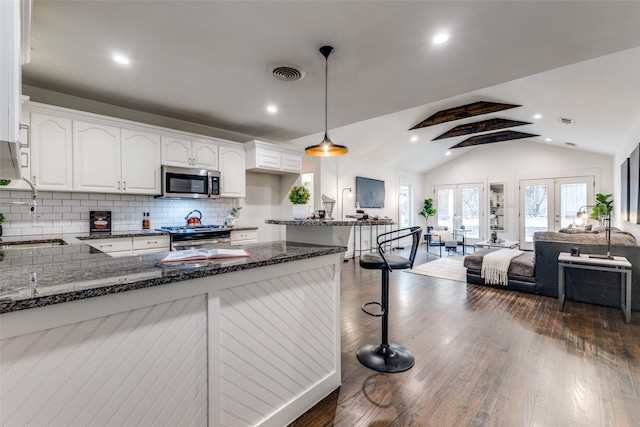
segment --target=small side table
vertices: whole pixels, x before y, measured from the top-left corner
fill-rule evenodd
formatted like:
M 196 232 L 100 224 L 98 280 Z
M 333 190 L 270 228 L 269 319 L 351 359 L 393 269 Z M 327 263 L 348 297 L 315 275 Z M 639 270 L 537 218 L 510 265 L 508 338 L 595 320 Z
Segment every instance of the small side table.
M 566 252 L 561 252 L 558 257 L 558 288 L 559 310 L 563 311 L 565 296 L 565 268 L 573 268 L 620 273 L 621 299 L 621 307 L 624 313 L 626 323 L 631 323 L 631 302 L 632 266 L 630 262 L 624 257 L 615 256 L 612 260 L 608 259 L 590 258 L 586 253 L 579 256 L 571 256 L 571 254 Z

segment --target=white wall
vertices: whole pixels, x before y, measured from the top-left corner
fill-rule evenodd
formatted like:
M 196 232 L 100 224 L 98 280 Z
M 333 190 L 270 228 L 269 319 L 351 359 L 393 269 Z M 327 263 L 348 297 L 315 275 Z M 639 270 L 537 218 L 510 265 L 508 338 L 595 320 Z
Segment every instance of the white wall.
M 622 163 L 640 143 L 640 116 L 638 116 L 632 125 L 628 134 L 625 142 L 621 148 L 616 154 L 614 160 L 614 180 L 615 186 L 614 199 L 614 214 L 617 226 L 623 230 L 633 234 L 638 242 L 640 242 L 640 224 L 633 224 L 628 221 L 622 221 L 620 217 L 620 212 L 616 210 L 616 204 L 615 202 L 621 200 L 621 185 L 620 181 L 621 177 L 620 171 L 620 167 Z
M 486 197 L 489 182 L 502 182 L 506 184 L 505 194 L 506 212 L 506 231 L 500 234 L 502 238 L 518 240 L 518 182 L 522 179 L 544 178 L 589 175 L 595 175 L 595 193 L 612 193 L 614 185 L 613 178 L 613 157 L 561 147 L 524 141 L 515 141 L 485 145 L 471 149 L 466 153 L 439 167 L 428 172 L 424 178 L 424 198 L 434 198 L 434 185 L 461 184 L 475 182 L 484 183 Z

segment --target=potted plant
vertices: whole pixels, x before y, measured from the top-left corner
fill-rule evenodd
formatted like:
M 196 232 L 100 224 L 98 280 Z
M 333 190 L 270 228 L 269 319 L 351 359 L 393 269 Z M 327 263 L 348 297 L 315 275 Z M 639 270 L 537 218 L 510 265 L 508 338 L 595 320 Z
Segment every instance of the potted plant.
M 419 215 L 424 217 L 426 222 L 426 228 L 428 228 L 428 221 L 430 216 L 434 216 L 437 212 L 433 205 L 433 200 L 430 198 L 424 200 L 422 209 L 419 213 Z
M 233 207 L 229 212 L 229 214 L 225 221 L 226 226 L 230 228 L 234 226 L 235 219 L 236 219 L 240 209 L 242 209 L 242 207 Z
M 293 205 L 292 213 L 294 219 L 302 220 L 307 218 L 308 208 L 306 205 L 310 197 L 310 191 L 306 186 L 302 185 L 294 185 L 291 189 L 289 195 L 289 200 Z
M 604 225 L 604 222 L 607 217 L 609 217 L 613 209 L 613 200 L 608 200 L 613 196 L 610 194 L 606 194 L 597 193 L 596 196 L 596 202 L 591 214 L 589 218 L 597 220 L 600 222 L 600 225 Z

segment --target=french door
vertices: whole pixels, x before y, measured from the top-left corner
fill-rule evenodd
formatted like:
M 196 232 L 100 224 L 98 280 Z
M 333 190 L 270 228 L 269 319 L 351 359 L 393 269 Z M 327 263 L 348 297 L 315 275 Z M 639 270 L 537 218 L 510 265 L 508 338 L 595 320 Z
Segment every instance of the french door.
M 520 199 L 520 248 L 533 250 L 533 234 L 537 231 L 557 231 L 568 226 L 574 222 L 576 215 L 580 208 L 591 204 L 594 199 L 594 177 L 590 176 L 576 177 L 532 180 L 521 180 L 519 185 Z
M 444 185 L 435 187 L 436 195 L 436 210 L 437 226 L 447 226 L 449 230 L 464 228 L 466 230 L 466 239 L 472 239 L 477 240 L 485 233 L 484 214 L 484 183 L 470 183 L 472 184 Z

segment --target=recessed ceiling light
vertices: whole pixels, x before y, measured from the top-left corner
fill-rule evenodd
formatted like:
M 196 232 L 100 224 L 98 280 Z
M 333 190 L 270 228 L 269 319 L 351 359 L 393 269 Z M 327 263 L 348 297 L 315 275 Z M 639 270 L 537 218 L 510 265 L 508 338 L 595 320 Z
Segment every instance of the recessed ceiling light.
M 270 113 L 275 113 L 279 110 L 278 109 L 275 105 L 270 105 L 267 107 L 267 111 Z
M 551 142 L 553 140 L 550 138 L 545 138 L 546 143 L 547 142 Z
M 412 142 L 417 142 L 418 138 L 417 136 L 412 136 L 411 141 Z
M 440 44 L 445 43 L 448 39 L 449 38 L 448 34 L 442 33 L 435 36 L 432 41 L 435 44 Z
M 541 119 L 542 117 L 542 115 L 540 114 L 536 114 L 532 117 L 536 119 Z
M 130 62 L 128 58 L 124 56 L 120 55 L 114 55 L 113 58 L 114 61 L 121 64 L 129 64 Z
M 444 154 L 448 156 L 451 154 L 451 151 L 448 151 Z

